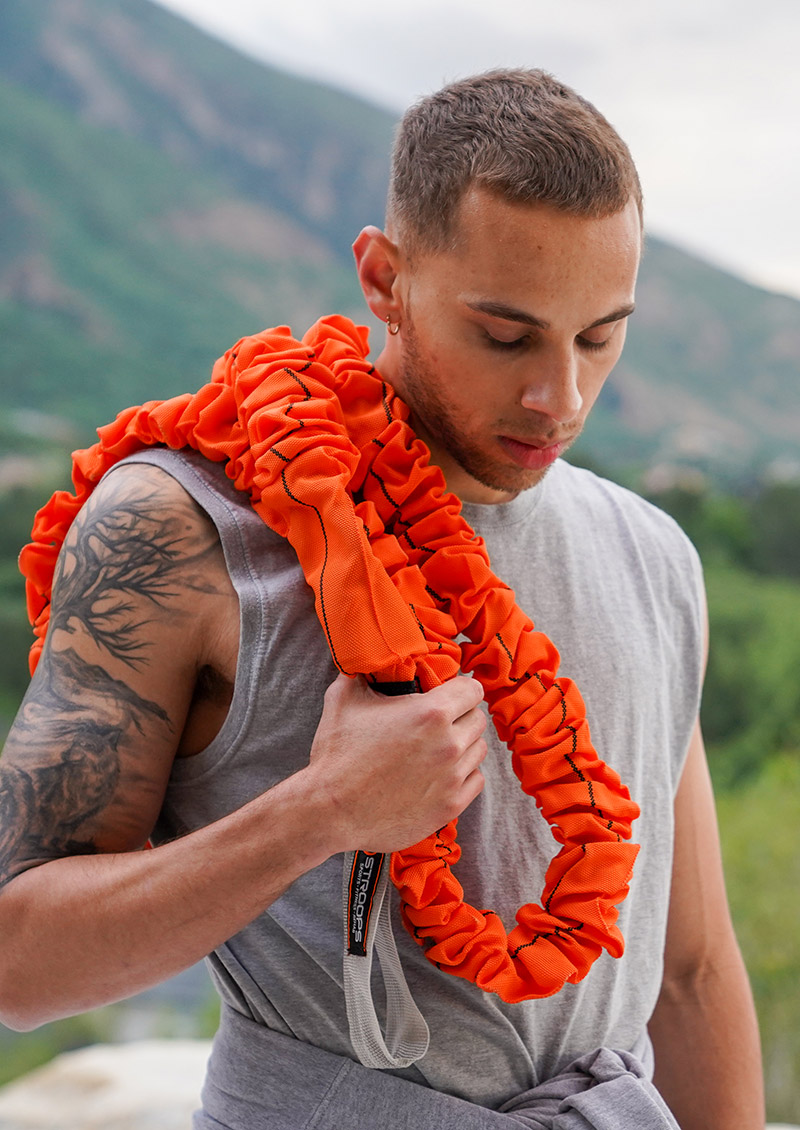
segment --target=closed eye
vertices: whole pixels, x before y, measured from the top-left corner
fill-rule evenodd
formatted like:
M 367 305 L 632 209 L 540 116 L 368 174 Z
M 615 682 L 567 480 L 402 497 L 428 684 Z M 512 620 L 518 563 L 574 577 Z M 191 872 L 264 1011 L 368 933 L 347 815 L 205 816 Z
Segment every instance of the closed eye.
M 611 338 L 606 339 L 602 341 L 593 341 L 579 335 L 576 340 L 582 349 L 589 352 L 596 352 L 601 351 L 609 346 Z
M 504 352 L 511 352 L 519 350 L 525 347 L 530 342 L 530 335 L 526 334 L 516 339 L 508 340 L 499 339 L 484 331 L 484 337 L 487 345 L 493 349 Z

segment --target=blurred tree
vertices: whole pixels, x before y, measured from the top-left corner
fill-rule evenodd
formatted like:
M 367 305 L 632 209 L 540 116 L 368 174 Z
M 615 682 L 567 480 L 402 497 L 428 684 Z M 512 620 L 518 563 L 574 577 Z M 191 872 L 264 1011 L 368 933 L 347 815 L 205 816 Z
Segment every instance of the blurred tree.
M 742 498 L 734 494 L 722 493 L 703 482 L 692 486 L 676 485 L 657 493 L 649 493 L 649 499 L 672 516 L 692 540 L 706 565 L 727 563 L 746 568 L 753 568 L 756 537 L 750 505 Z
M 760 491 L 752 508 L 752 524 L 754 540 L 754 566 L 760 573 L 796 578 L 800 577 L 800 483 L 796 482 L 770 483 Z
M 34 514 L 46 497 L 47 490 L 40 485 L 33 486 L 18 486 L 0 493 L 0 641 L 0 741 L 2 741 L 28 684 L 27 653 L 33 638 L 26 612 L 24 582 L 17 565 L 17 557 L 22 546 L 28 542 Z
M 718 797 L 718 810 L 728 893 L 735 926 L 752 984 L 761 1028 L 769 1119 L 779 1122 L 796 1122 L 800 1108 L 800 997 L 796 991 L 800 973 L 800 859 L 796 847 L 796 831 L 800 814 L 800 759 L 797 748 L 770 759 L 760 773 L 741 788 Z
M 800 632 L 800 586 L 786 579 L 761 578 L 733 568 L 711 566 L 706 572 L 711 630 L 709 659 L 701 714 L 715 782 L 720 788 L 738 784 L 753 775 L 773 753 L 800 746 Z

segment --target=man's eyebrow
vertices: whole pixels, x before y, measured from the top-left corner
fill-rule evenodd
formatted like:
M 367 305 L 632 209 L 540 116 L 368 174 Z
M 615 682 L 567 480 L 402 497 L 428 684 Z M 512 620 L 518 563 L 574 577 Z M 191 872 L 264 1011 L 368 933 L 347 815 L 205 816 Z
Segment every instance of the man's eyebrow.
M 497 318 L 531 326 L 543 330 L 547 330 L 551 327 L 548 322 L 522 309 L 489 300 L 467 300 L 465 304 L 471 309 Z M 632 314 L 635 308 L 635 303 L 630 303 L 597 320 L 583 329 L 589 329 L 620 320 Z
M 548 322 L 518 308 L 489 300 L 476 299 L 478 300 L 466 300 L 466 305 L 472 310 L 498 318 L 528 325 L 537 328 L 547 330 L 550 326 Z
M 594 322 L 589 326 L 584 329 L 589 329 L 593 328 L 616 321 L 621 320 L 631 315 L 635 309 L 635 303 L 631 303 L 622 307 L 605 317 L 601 318 Z

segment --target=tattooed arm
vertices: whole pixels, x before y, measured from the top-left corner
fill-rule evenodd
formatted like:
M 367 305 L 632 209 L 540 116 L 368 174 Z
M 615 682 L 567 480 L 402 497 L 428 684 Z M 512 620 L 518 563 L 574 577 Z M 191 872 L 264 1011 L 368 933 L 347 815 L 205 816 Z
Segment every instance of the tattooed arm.
M 198 603 L 211 611 L 221 600 L 216 536 L 190 499 L 159 471 L 121 469 L 97 490 L 71 528 L 57 566 L 49 631 L 41 660 L 9 737 L 0 768 L 0 884 L 32 866 L 63 856 L 140 847 L 147 838 L 160 805 L 176 741 L 183 727 L 201 653 L 196 633 Z
M 256 917 L 300 875 L 337 852 L 357 847 L 387 851 L 417 841 L 466 807 L 483 785 L 478 765 L 485 753 L 477 683 L 463 678 L 410 700 L 381 700 L 361 682 L 339 679 L 329 691 L 308 767 L 231 815 L 172 843 L 141 853 L 158 815 L 173 759 L 186 743 L 195 689 L 231 647 L 235 666 L 238 608 L 213 525 L 173 479 L 153 467 L 119 468 L 101 484 L 74 523 L 59 560 L 46 646 L 0 761 L 0 1022 L 21 1030 L 132 994 L 188 967 Z M 380 736 L 398 734 L 388 749 Z

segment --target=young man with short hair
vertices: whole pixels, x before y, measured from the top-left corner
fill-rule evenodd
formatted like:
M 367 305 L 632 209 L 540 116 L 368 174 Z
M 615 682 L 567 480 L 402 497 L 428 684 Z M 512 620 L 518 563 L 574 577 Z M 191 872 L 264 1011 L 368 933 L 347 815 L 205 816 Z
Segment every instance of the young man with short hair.
M 549 1124 L 565 1102 L 559 1126 L 618 1125 L 621 1130 L 675 1125 L 647 1080 L 655 1060 L 655 1080 L 683 1130 L 754 1130 L 763 1124 L 758 1038 L 750 993 L 727 910 L 711 792 L 697 718 L 705 646 L 704 605 L 697 556 L 671 520 L 626 491 L 562 462 L 622 350 L 641 249 L 641 192 L 630 154 L 595 108 L 542 71 L 508 71 L 454 83 L 409 110 L 397 138 L 385 232 L 367 227 L 354 243 L 366 303 L 389 330 L 376 369 L 410 407 L 412 423 L 520 605 L 561 651 L 562 668 L 581 688 L 595 745 L 642 809 L 633 837 L 643 846 L 620 918 L 627 949 L 619 961 L 602 954 L 585 978 L 547 997 L 511 1003 L 436 969 L 402 926 L 394 931 L 404 978 L 431 1034 L 426 1052 L 413 1062 L 376 1071 L 356 1062 L 342 980 L 342 852 L 398 852 L 460 815 L 458 873 L 474 906 L 490 907 L 507 923 L 536 894 L 553 847 L 549 830 L 511 772 L 509 755 L 485 720 L 478 681 L 461 675 L 422 695 L 381 699 L 362 681 L 338 676 L 293 549 L 263 523 L 217 464 L 159 447 L 135 454 L 103 479 L 71 528 L 60 560 L 44 652 L 0 763 L 1 1004 L 3 1022 L 22 1029 L 129 995 L 178 972 L 207 954 L 224 1007 L 197 1128 L 456 1127 L 463 1130 Z M 580 1072 L 586 1107 L 567 1096 Z

